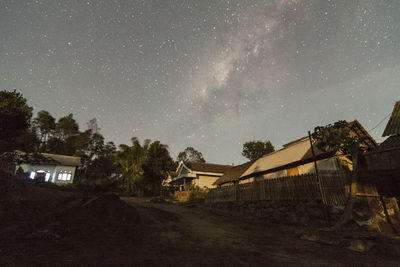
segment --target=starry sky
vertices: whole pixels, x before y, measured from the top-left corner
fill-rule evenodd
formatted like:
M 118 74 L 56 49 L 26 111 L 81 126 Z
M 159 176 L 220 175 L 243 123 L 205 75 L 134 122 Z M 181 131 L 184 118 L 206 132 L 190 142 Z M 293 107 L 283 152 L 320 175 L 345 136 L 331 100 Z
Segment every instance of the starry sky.
M 240 164 L 247 160 L 241 156 L 243 142 L 251 140 L 270 140 L 278 150 L 283 144 L 304 136 L 316 126 L 335 122 L 340 119 L 351 120 L 357 118 L 367 130 L 371 130 L 390 113 L 396 100 L 400 100 L 400 0 L 328 1 L 280 1 L 160 0 L 133 1 L 101 0 L 78 1 L 40 0 L 0 0 L 0 89 L 21 91 L 35 111 L 47 110 L 57 119 L 72 112 L 83 131 L 87 122 L 95 116 L 105 140 L 129 144 L 131 137 L 148 138 L 168 144 L 173 157 L 188 146 L 193 146 L 203 154 L 207 162 L 226 164 Z M 382 141 L 381 135 L 387 120 L 370 132 L 377 141 Z

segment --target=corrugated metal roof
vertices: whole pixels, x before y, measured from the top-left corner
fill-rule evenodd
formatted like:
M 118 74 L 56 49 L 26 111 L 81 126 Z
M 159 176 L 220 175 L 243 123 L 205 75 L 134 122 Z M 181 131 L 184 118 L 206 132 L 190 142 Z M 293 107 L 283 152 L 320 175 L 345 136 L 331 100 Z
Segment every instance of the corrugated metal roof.
M 274 169 L 294 163 L 308 160 L 312 159 L 312 155 L 310 143 L 308 137 L 304 137 L 286 144 L 285 144 L 283 149 L 273 152 L 262 157 L 254 162 L 240 177 L 242 179 L 246 177 L 251 177 L 258 173 Z M 349 126 L 352 132 L 358 136 L 361 137 L 364 143 L 368 147 L 373 148 L 377 146 L 375 141 L 362 126 L 357 120 L 349 122 Z M 313 141 L 313 146 L 316 157 L 320 156 L 324 156 L 324 152 L 317 148 L 317 145 L 315 145 L 315 141 Z
M 48 165 L 56 165 L 77 166 L 81 166 L 81 161 L 80 163 L 81 158 L 79 157 L 69 156 L 56 154 L 44 153 L 28 153 L 16 150 L 16 151 L 2 154 L 2 157 L 8 158 L 13 161 L 14 161 L 18 164 L 25 163 L 31 164 Z
M 283 149 L 270 153 L 255 161 L 249 168 L 240 176 L 243 177 L 262 171 L 271 169 L 285 165 L 304 159 L 308 151 L 311 149 L 308 137 L 304 137 L 303 139 L 285 147 Z M 314 147 L 316 155 L 323 153 L 315 147 Z
M 394 106 L 393 111 L 384 131 L 382 137 L 400 134 L 400 101 L 397 101 Z
M 71 166 L 80 166 L 81 164 L 80 160 L 82 159 L 79 157 L 70 156 L 55 154 L 45 153 L 41 153 L 44 157 L 49 158 L 58 162 L 62 165 Z

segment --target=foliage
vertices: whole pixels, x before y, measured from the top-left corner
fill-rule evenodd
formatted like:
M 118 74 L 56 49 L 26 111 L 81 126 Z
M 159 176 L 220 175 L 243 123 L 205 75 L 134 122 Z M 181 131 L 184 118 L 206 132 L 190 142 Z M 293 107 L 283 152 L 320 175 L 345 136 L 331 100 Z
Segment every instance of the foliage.
M 252 161 L 257 159 L 276 150 L 270 141 L 264 141 L 266 142 L 260 141 L 248 141 L 243 144 L 243 146 L 242 155 Z
M 170 155 L 168 150 L 168 146 L 160 143 L 160 141 L 156 141 L 151 143 L 147 152 L 147 156 L 146 161 L 143 165 L 145 180 L 152 194 L 156 194 L 160 193 L 162 180 L 166 178 L 170 169 L 171 169 L 173 165 L 173 161 Z
M 56 134 L 60 139 L 65 141 L 66 139 L 75 135 L 79 133 L 79 127 L 73 116 L 72 112 L 70 114 L 66 116 L 59 119 L 56 126 Z
M 348 123 L 344 120 L 340 120 L 333 124 L 329 124 L 325 126 L 319 126 L 315 127 L 314 132 L 312 136 L 314 140 L 317 140 L 316 144 L 318 148 L 326 152 L 339 151 L 345 154 L 351 154 L 358 153 L 362 140 L 357 136 L 352 136 L 350 132 L 351 131 Z
M 140 196 L 140 184 L 142 181 L 144 172 L 142 167 L 147 157 L 147 152 L 150 140 L 145 140 L 143 147 L 135 136 L 131 139 L 132 143 L 132 146 L 121 144 L 116 154 L 116 159 L 119 165 L 121 166 L 122 176 L 124 183 L 124 189 L 129 193 L 135 192 Z
M 192 147 L 187 147 L 184 151 L 179 153 L 177 159 L 178 163 L 180 161 L 188 161 L 201 162 L 205 163 L 206 162 L 204 158 L 203 157 L 202 153 L 198 151 Z
M 55 118 L 51 116 L 49 112 L 44 110 L 40 111 L 39 111 L 36 117 L 33 121 L 34 128 L 37 130 L 40 136 L 40 141 L 41 141 L 44 146 L 50 136 L 54 134 L 56 127 L 56 125 Z
M 2 90 L 0 93 L 0 151 L 3 151 L 15 149 L 13 145 L 15 138 L 19 137 L 25 134 L 28 129 L 30 125 L 30 120 L 32 116 L 32 108 L 27 105 L 26 100 L 21 93 L 15 91 L 10 91 Z
M 316 140 L 317 147 L 327 152 L 335 151 L 339 151 L 345 154 L 351 154 L 353 165 L 353 172 L 350 189 L 350 197 L 341 219 L 334 227 L 339 230 L 352 218 L 352 213 L 356 197 L 358 177 L 358 155 L 360 151 L 362 140 L 356 136 L 352 135 L 349 125 L 346 121 L 341 120 L 334 123 L 333 125 L 329 124 L 325 126 L 321 126 L 315 127 L 312 137 Z

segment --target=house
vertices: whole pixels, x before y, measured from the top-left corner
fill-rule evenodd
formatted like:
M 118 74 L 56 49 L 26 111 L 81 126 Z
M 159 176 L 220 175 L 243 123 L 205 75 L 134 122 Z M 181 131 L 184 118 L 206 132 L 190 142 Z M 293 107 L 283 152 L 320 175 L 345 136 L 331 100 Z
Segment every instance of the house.
M 366 153 L 365 157 L 367 162 L 368 169 L 376 170 L 383 169 L 389 170 L 396 169 L 400 169 L 400 101 L 397 101 L 394 106 L 391 116 L 385 128 L 382 136 L 384 137 L 388 136 L 388 138 L 380 144 L 377 148 L 370 152 Z
M 338 153 L 320 151 L 315 145 L 315 141 L 313 141 L 313 146 L 315 154 L 313 158 L 309 137 L 304 137 L 284 145 L 282 149 L 268 154 L 255 161 L 244 171 L 237 177 L 241 170 L 236 173 L 230 181 L 224 181 L 221 179 L 218 183 L 222 186 L 226 183 L 231 183 L 235 181 L 242 183 L 246 183 L 266 179 L 271 179 L 280 177 L 298 175 L 308 173 L 315 173 L 314 160 L 315 158 L 318 170 L 331 170 L 352 169 L 352 162 L 346 156 Z M 351 130 L 350 134 L 360 137 L 363 141 L 362 145 L 366 148 L 373 148 L 377 146 L 376 142 L 367 132 L 357 120 L 348 123 Z M 245 169 L 247 165 L 242 167 Z
M 238 183 L 239 179 L 242 175 L 254 162 L 255 161 L 250 161 L 243 164 L 235 166 L 226 170 L 226 172 L 212 184 L 218 187 L 223 186 L 227 186 L 234 185 L 237 181 Z
M 77 167 L 81 165 L 81 161 L 80 157 L 69 156 L 56 154 L 44 153 L 26 153 L 19 151 L 15 151 L 13 154 L 13 160 L 16 166 L 16 172 L 19 172 L 20 168 L 24 173 L 28 173 L 29 179 L 42 179 L 47 182 L 51 182 L 57 184 L 68 184 L 73 182 L 76 170 Z
M 178 166 L 175 174 L 176 176 L 172 178 L 170 184 L 181 187 L 187 185 L 196 185 L 203 189 L 211 188 L 215 187 L 214 182 L 224 174 L 228 169 L 232 168 L 232 166 L 228 165 L 213 164 L 209 163 L 193 162 L 181 161 Z

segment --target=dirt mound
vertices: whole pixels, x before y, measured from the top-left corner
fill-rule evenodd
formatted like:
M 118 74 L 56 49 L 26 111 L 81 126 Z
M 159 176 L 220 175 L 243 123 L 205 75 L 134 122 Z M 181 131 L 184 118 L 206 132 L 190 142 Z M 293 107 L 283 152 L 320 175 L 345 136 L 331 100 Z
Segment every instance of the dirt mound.
M 0 235 L 0 265 L 50 265 L 74 265 L 78 263 L 82 265 L 103 265 L 109 263 L 126 262 L 130 250 L 134 251 L 141 244 L 140 219 L 137 210 L 123 202 L 116 195 L 104 195 L 73 202 L 72 206 L 60 211 L 55 210 L 53 216 L 47 216 L 48 220 L 34 227 L 25 229 L 25 233 L 11 234 L 4 233 Z
M 65 225 L 73 228 L 75 227 L 92 229 L 104 226 L 110 226 L 123 227 L 126 225 L 139 224 L 140 220 L 138 212 L 133 208 L 119 199 L 116 195 L 111 194 L 107 195 L 98 196 L 88 199 L 84 199 L 79 207 L 76 207 L 63 214 L 61 219 Z

